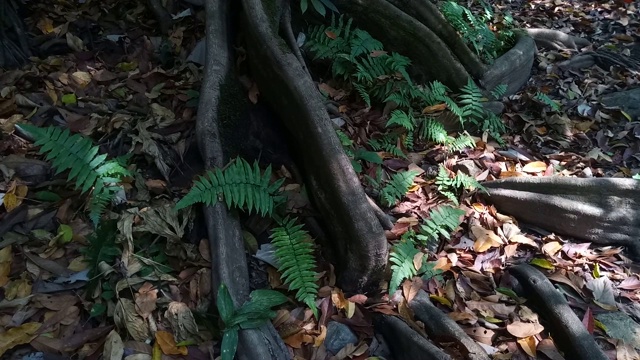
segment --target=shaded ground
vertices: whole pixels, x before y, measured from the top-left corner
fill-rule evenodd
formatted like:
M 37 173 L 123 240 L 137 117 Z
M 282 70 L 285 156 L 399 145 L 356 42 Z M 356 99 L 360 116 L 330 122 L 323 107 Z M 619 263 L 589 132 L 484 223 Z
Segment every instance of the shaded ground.
M 172 13 L 180 14 L 167 41 L 157 36 L 155 22 L 144 6 L 118 1 L 88 2 L 82 6 L 30 4 L 27 27 L 36 34 L 54 34 L 66 40 L 60 55 L 37 59 L 20 70 L 0 71 L 0 109 L 3 207 L 0 222 L 0 323 L 0 352 L 15 359 L 34 351 L 78 357 L 119 354 L 114 348 L 151 355 L 154 346 L 166 356 L 203 359 L 220 350 L 217 316 L 208 314 L 211 295 L 208 247 L 197 218 L 192 222 L 169 210 L 201 171 L 192 132 L 203 67 L 184 61 L 202 35 L 202 11 L 185 5 Z M 338 357 L 361 359 L 386 353 L 372 327 L 371 312 L 398 315 L 413 326 L 420 327 L 406 306 L 420 288 L 495 359 L 559 358 L 544 322 L 512 292 L 503 270 L 508 263 L 529 262 L 544 270 L 611 358 L 638 358 L 638 326 L 640 286 L 636 265 L 625 260 L 620 249 L 577 244 L 538 228 L 527 228 L 485 204 L 476 194 L 466 194 L 461 206 L 466 212 L 465 221 L 450 241 L 427 251 L 432 271 L 427 276 L 406 281 L 398 293 L 346 298 L 336 286 L 329 258 L 320 263 L 319 320 L 307 308 L 291 305 L 279 310 L 274 325 L 294 355 L 307 359 L 326 359 L 328 350 Z M 603 107 L 601 95 L 636 87 L 640 77 L 633 69 L 601 65 L 582 70 L 567 70 L 557 66 L 576 52 L 540 49 L 532 78 L 522 91 L 506 100 L 502 119 L 510 130 L 504 148 L 485 138 L 477 138 L 475 149 L 449 156 L 442 148 L 428 148 L 399 159 L 382 152 L 386 172 L 410 168 L 422 172 L 404 199 L 387 211 L 397 220 L 386 236 L 392 243 L 445 199 L 437 196 L 432 171 L 440 163 L 452 170 L 462 170 L 483 181 L 514 176 L 564 175 L 585 177 L 635 175 L 640 169 L 640 121 L 628 112 Z M 84 197 L 67 187 L 63 177 L 52 177 L 49 164 L 36 160 L 35 149 L 14 130 L 14 124 L 27 120 L 38 125 L 60 125 L 90 137 L 113 157 L 131 152 L 137 175 L 126 184 L 126 201 L 114 208 L 112 228 L 101 228 L 96 238 L 89 220 L 83 215 Z M 632 56 L 640 37 L 636 3 L 554 2 L 498 4 L 502 11 L 510 10 L 518 26 L 559 29 L 593 41 L 593 50 L 604 48 Z M 385 123 L 381 109 L 368 109 L 326 82 L 318 85 L 336 101 L 344 132 L 357 143 L 364 143 Z M 271 150 L 278 167 L 276 176 L 288 178 L 284 188 L 291 211 L 312 212 L 301 185 L 293 182 L 285 157 Z M 248 255 L 254 287 L 283 289 L 278 272 L 263 262 Z M 267 241 L 269 222 L 258 217 L 247 217 L 245 242 L 252 255 Z M 271 138 L 255 128 L 250 139 L 261 150 Z M 558 104 L 556 109 L 534 97 L 540 91 Z M 258 94 L 250 79 L 244 78 L 252 102 Z M 95 268 L 101 276 L 90 279 L 86 270 Z M 447 341 L 438 344 L 455 355 Z M 373 165 L 364 170 L 375 177 Z M 122 343 L 112 331 L 116 324 Z M 183 339 L 188 347 L 175 345 Z

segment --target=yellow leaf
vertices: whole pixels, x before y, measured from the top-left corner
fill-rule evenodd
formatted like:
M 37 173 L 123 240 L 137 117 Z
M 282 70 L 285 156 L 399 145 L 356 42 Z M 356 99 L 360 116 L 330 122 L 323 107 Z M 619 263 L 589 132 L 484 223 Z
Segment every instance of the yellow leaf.
M 79 71 L 75 72 L 71 74 L 71 79 L 82 88 L 86 87 L 91 81 L 92 79 L 91 75 L 87 72 Z
M 450 307 L 452 307 L 452 304 L 450 300 L 444 297 L 439 296 L 435 295 L 430 295 L 430 298 L 434 300 L 435 300 L 443 305 Z
M 556 253 L 562 249 L 562 245 L 558 242 L 557 241 L 553 241 L 546 244 L 542 247 L 543 252 L 550 256 L 554 256 Z
M 12 255 L 12 248 L 10 245 L 0 249 L 0 287 L 6 285 L 9 281 L 8 275 L 10 274 L 11 266 L 13 258 Z
M 17 196 L 13 193 L 12 192 L 10 193 L 6 193 L 3 200 L 3 203 L 5 207 L 7 212 L 10 212 L 16 208 L 20 204 L 21 200 L 18 200 Z
M 527 354 L 533 358 L 536 358 L 536 341 L 534 337 L 530 336 L 525 338 L 521 338 L 517 340 L 518 343 Z
M 540 258 L 535 258 L 531 260 L 530 264 L 535 265 L 542 268 L 550 270 L 554 270 L 555 269 L 554 265 L 549 262 L 548 260 Z
M 533 173 L 537 173 L 545 171 L 547 167 L 546 163 L 541 161 L 537 161 L 526 164 L 522 169 L 523 172 Z
M 18 345 L 26 344 L 30 342 L 37 336 L 35 332 L 40 328 L 41 324 L 36 322 L 32 322 L 30 323 L 25 323 L 20 326 L 12 328 L 0 334 L 0 358 L 8 350 Z
M 36 26 L 41 30 L 44 35 L 49 34 L 53 32 L 54 30 L 53 21 L 46 17 L 42 18 L 38 21 Z
M 601 275 L 599 265 L 599 263 L 595 263 L 593 271 L 593 275 L 595 278 L 599 278 Z

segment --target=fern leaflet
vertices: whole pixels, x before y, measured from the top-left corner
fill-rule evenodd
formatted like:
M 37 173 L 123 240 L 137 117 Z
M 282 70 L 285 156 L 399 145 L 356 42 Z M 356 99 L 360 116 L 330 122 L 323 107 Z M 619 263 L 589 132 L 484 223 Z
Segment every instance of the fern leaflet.
M 539 101 L 548 106 L 554 111 L 559 112 L 560 110 L 560 106 L 546 94 L 539 91 L 535 94 L 534 98 Z
M 265 174 L 261 174 L 257 161 L 251 167 L 243 158 L 238 158 L 224 170 L 217 168 L 209 171 L 195 183 L 191 190 L 176 205 L 177 210 L 199 202 L 208 205 L 215 204 L 221 195 L 228 208 L 235 207 L 242 208 L 246 207 L 249 213 L 256 212 L 263 216 L 271 215 L 276 204 L 281 200 L 278 191 L 284 179 L 280 179 L 269 185 L 271 174 L 271 167 L 266 168 Z
M 388 184 L 381 190 L 380 195 L 382 203 L 386 206 L 390 206 L 394 205 L 396 201 L 403 197 L 405 195 L 412 184 L 415 177 L 418 173 L 412 170 L 399 173 L 393 174 Z
M 394 293 L 404 279 L 410 279 L 417 274 L 420 269 L 414 266 L 414 258 L 420 251 L 415 246 L 411 236 L 406 236 L 392 247 L 389 258 L 391 265 L 392 276 L 391 277 L 389 287 L 389 294 Z
M 457 205 L 459 204 L 458 197 L 463 190 L 472 190 L 477 189 L 486 192 L 486 189 L 474 178 L 459 171 L 452 179 L 449 175 L 449 171 L 444 166 L 440 166 L 435 181 L 438 191 Z
M 278 227 L 272 230 L 271 238 L 279 264 L 279 269 L 284 283 L 288 285 L 291 290 L 297 290 L 296 298 L 307 305 L 314 313 L 317 319 L 318 311 L 315 302 L 318 290 L 318 286 L 316 282 L 317 273 L 315 271 L 316 266 L 313 254 L 313 246 L 310 240 L 309 234 L 303 229 L 301 224 L 296 225 L 296 218 L 286 218 L 280 222 Z
M 385 127 L 389 127 L 393 125 L 397 125 L 402 127 L 409 131 L 413 130 L 415 126 L 415 120 L 411 112 L 408 113 L 404 111 L 400 110 L 394 110 L 391 115 Z
M 450 233 L 456 229 L 461 223 L 461 218 L 465 213 L 463 210 L 444 205 L 434 209 L 430 210 L 428 219 L 424 220 L 424 223 L 420 225 L 420 230 L 416 237 L 419 240 L 426 245 L 428 242 L 438 240 L 441 236 L 446 239 L 450 239 Z

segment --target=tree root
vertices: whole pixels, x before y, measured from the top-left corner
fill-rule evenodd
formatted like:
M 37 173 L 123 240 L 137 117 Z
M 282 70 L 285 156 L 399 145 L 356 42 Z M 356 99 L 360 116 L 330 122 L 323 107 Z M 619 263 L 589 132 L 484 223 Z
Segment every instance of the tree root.
M 518 282 L 521 289 L 516 288 L 522 297 L 527 298 L 529 303 L 537 310 L 541 317 L 549 323 L 547 327 L 553 336 L 555 345 L 562 351 L 567 360 L 580 360 L 584 359 L 597 360 L 604 360 L 608 358 L 603 351 L 596 343 L 592 335 L 588 333 L 584 325 L 569 306 L 564 297 L 554 287 L 544 274 L 528 264 L 522 264 L 510 267 L 508 271 Z
M 494 205 L 500 211 L 513 216 L 517 219 L 554 232 L 593 242 L 602 245 L 611 245 L 626 246 L 630 256 L 636 259 L 640 258 L 640 195 L 637 179 L 593 178 L 589 179 L 561 177 L 520 177 L 482 183 L 488 190 L 489 195 L 485 199 Z
M 161 0 L 148 0 L 149 7 L 154 14 L 162 33 L 167 36 L 172 24 L 172 18 L 169 12 L 163 7 Z
M 414 67 L 429 80 L 439 80 L 454 91 L 459 89 L 466 85 L 469 78 L 469 73 L 439 36 L 417 19 L 393 5 L 388 0 L 335 0 L 334 5 L 348 13 L 357 21 L 359 26 L 390 47 L 391 49 L 409 57 L 412 61 Z
M 389 2 L 405 13 L 410 14 L 428 28 L 445 43 L 455 56 L 465 68 L 473 77 L 478 79 L 482 77 L 486 70 L 486 67 L 478 57 L 462 40 L 460 36 L 441 13 L 435 4 L 429 0 L 389 0 Z
M 535 57 L 536 49 L 536 45 L 532 39 L 528 36 L 520 35 L 514 47 L 498 58 L 482 76 L 480 83 L 485 89 L 490 91 L 499 85 L 503 84 L 507 85 L 506 95 L 514 94 L 528 81 Z
M 328 229 L 328 238 L 331 242 L 328 255 L 336 260 L 338 282 L 345 293 L 359 293 L 377 290 L 386 265 L 387 245 L 383 230 L 367 200 L 358 178 L 340 144 L 318 91 L 309 75 L 278 34 L 282 5 L 269 3 L 258 0 L 243 0 L 244 26 L 249 64 L 263 96 L 280 117 L 289 133 L 294 152 L 298 157 L 297 162 L 304 174 L 309 191 Z
M 220 134 L 219 108 L 223 102 L 221 89 L 229 78 L 233 76 L 233 62 L 231 58 L 229 19 L 231 15 L 230 6 L 231 0 L 207 0 L 205 4 L 206 18 L 206 64 L 202 87 L 196 125 L 198 145 L 206 167 L 222 167 L 226 161 Z M 229 212 L 223 203 L 219 202 L 204 209 L 205 218 L 210 246 L 212 269 L 212 288 L 215 295 L 220 284 L 224 283 L 228 288 L 236 306 L 243 304 L 249 297 L 249 289 L 248 272 L 240 226 L 238 218 Z M 270 322 L 257 329 L 240 330 L 237 359 L 255 360 L 290 359 L 288 351 Z
M 482 347 L 469 337 L 455 321 L 450 318 L 432 304 L 430 299 L 424 291 L 421 289 L 408 305 L 413 311 L 417 319 L 423 322 L 428 336 L 436 341 L 452 341 L 456 343 L 466 359 L 473 360 L 488 360 L 489 357 Z
M 640 69 L 640 60 L 604 49 L 599 49 L 595 51 L 584 52 L 576 55 L 569 59 L 558 64 L 558 67 L 563 70 L 578 70 L 596 65 L 600 66 L 603 69 L 607 70 L 612 66 L 618 66 L 625 69 L 639 71 Z
M 538 28 L 533 28 L 529 29 L 525 29 L 528 35 L 535 40 L 537 46 L 557 50 L 569 49 L 574 50 L 578 50 L 591 44 L 588 40 L 567 34 L 557 30 Z
M 374 318 L 374 325 L 376 332 L 382 334 L 388 344 L 396 360 L 411 360 L 420 359 L 449 360 L 453 358 L 414 330 L 404 321 L 397 317 L 389 315 L 379 315 Z

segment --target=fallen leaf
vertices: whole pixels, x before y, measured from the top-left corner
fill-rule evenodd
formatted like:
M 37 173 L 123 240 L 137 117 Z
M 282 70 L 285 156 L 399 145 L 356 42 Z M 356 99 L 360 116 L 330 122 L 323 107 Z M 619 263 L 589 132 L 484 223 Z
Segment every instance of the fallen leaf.
M 545 171 L 547 167 L 547 163 L 540 161 L 537 161 L 526 164 L 522 169 L 523 172 L 532 173 L 537 173 Z
M 155 338 L 163 354 L 168 355 L 181 355 L 186 356 L 188 353 L 187 347 L 183 346 L 177 347 L 173 334 L 169 333 L 170 332 L 160 330 L 156 332 Z
M 513 335 L 519 338 L 524 338 L 532 336 L 538 334 L 545 329 L 544 327 L 538 323 L 527 323 L 519 321 L 514 321 L 506 327 L 508 332 Z
M 536 341 L 535 337 L 531 336 L 527 336 L 529 337 L 517 339 L 517 342 L 526 353 L 533 358 L 536 358 Z
M 16 346 L 29 343 L 38 336 L 34 334 L 41 327 L 41 323 L 31 322 L 30 323 L 26 323 L 14 328 L 9 329 L 2 333 L 0 333 L 0 357 L 3 356 L 6 351 Z
M 474 250 L 479 253 L 484 252 L 493 247 L 500 247 L 503 243 L 502 239 L 494 232 L 486 229 L 481 226 L 477 225 L 471 225 L 471 231 L 476 239 L 474 243 Z

